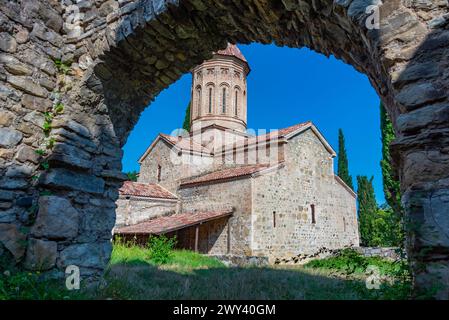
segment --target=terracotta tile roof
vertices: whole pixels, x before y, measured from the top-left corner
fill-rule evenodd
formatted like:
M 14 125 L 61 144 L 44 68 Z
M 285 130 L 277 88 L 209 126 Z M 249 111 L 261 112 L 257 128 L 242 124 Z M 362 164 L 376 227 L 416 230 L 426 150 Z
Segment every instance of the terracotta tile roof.
M 262 135 L 250 137 L 244 141 L 243 145 L 245 146 L 250 145 L 256 144 L 264 142 L 271 140 L 275 140 L 283 138 L 289 134 L 301 128 L 303 128 L 313 123 L 309 121 L 307 122 L 301 123 L 285 128 L 267 133 Z M 230 143 L 225 146 L 225 150 L 227 147 L 232 149 L 232 148 L 235 143 Z
M 202 223 L 228 216 L 232 214 L 232 210 L 227 210 L 223 211 L 216 211 L 193 213 L 187 213 L 177 214 L 169 216 L 165 216 L 157 218 L 131 226 L 121 227 L 114 230 L 114 234 L 151 234 L 158 235 L 171 232 L 182 229 Z
M 248 143 L 262 142 L 275 138 L 280 138 L 284 137 L 293 132 L 301 128 L 305 127 L 312 123 L 309 121 L 307 122 L 301 123 L 285 128 L 270 132 L 264 135 L 262 135 L 248 139 Z
M 151 198 L 172 199 L 177 199 L 177 197 L 173 194 L 159 185 L 155 184 L 147 184 L 139 183 L 128 181 L 127 180 L 119 190 L 120 195 L 127 196 L 147 197 Z
M 217 51 L 215 54 L 223 55 L 228 56 L 233 56 L 247 63 L 249 63 L 248 62 L 237 46 L 232 44 L 228 44 L 228 46 L 226 49 Z
M 181 186 L 186 186 L 216 181 L 231 179 L 239 177 L 247 176 L 268 168 L 271 166 L 268 164 L 256 164 L 258 165 L 240 166 L 242 167 L 231 168 L 213 172 L 197 177 L 185 180 L 181 182 Z M 271 167 L 275 167 L 272 164 Z
M 177 137 L 164 134 L 160 134 L 160 136 L 164 138 L 170 142 L 172 144 L 183 150 L 192 151 L 201 153 L 206 154 L 210 154 L 213 152 L 207 148 L 189 138 L 185 137 L 183 137 L 180 139 Z

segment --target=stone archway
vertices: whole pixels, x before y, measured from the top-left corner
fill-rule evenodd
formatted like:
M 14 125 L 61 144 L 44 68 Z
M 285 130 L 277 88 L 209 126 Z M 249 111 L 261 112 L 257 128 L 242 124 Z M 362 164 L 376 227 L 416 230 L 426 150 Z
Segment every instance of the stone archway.
M 211 52 L 225 48 L 227 43 L 273 42 L 280 46 L 307 47 L 326 55 L 332 54 L 366 74 L 386 106 L 395 126 L 398 138 L 392 147 L 404 195 L 404 203 L 409 220 L 407 248 L 413 267 L 417 289 L 424 289 L 435 283 L 443 284 L 436 296 L 449 299 L 449 134 L 448 75 L 449 55 L 448 1 L 387 0 L 379 7 L 380 29 L 367 29 L 367 6 L 381 4 L 379 0 L 244 0 L 98 0 L 62 5 L 57 1 L 0 1 L 0 231 L 1 253 L 6 252 L 30 269 L 40 268 L 60 275 L 67 265 L 79 265 L 85 278 L 99 276 L 109 260 L 111 231 L 115 218 L 115 202 L 123 176 L 121 172 L 122 147 L 144 108 L 164 89 L 193 67 L 211 56 Z

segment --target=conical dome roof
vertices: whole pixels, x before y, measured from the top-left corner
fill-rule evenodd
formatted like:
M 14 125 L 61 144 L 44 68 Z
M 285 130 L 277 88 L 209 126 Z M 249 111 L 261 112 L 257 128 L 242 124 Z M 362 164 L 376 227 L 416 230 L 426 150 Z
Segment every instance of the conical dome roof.
M 228 43 L 228 45 L 226 49 L 217 51 L 215 54 L 229 56 L 233 56 L 243 61 L 243 62 L 248 63 L 248 62 L 240 50 L 236 45 Z

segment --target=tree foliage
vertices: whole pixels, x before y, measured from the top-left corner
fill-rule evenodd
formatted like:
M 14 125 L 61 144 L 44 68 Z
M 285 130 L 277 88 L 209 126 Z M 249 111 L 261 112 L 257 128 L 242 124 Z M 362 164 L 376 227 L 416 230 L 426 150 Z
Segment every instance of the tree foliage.
M 385 108 L 381 103 L 381 125 L 382 147 L 382 156 L 381 165 L 383 177 L 384 192 L 385 194 L 386 200 L 390 207 L 398 214 L 402 214 L 401 196 L 400 189 L 400 183 L 395 177 L 391 159 L 390 148 L 391 143 L 395 139 L 395 135 L 392 123 L 387 114 Z
M 189 102 L 188 107 L 187 107 L 184 121 L 183 125 L 183 129 L 187 131 L 188 132 L 190 132 L 190 120 L 191 106 L 191 102 Z
M 352 177 L 349 173 L 349 169 L 347 153 L 345 145 L 345 140 L 344 136 L 343 131 L 342 129 L 339 129 L 339 141 L 338 162 L 338 170 L 337 175 L 352 189 L 354 189 L 352 178 Z
M 377 212 L 378 209 L 373 185 L 373 181 L 374 177 L 369 178 L 365 176 L 357 176 L 357 193 L 358 197 L 359 217 L 359 226 L 361 241 L 362 245 L 367 246 L 371 246 L 373 237 L 373 223 L 376 218 Z
M 373 184 L 373 176 L 370 180 L 365 176 L 357 176 L 358 189 L 359 225 L 362 246 L 384 247 L 397 246 L 401 244 L 402 227 L 392 209 L 387 205 L 378 207 L 375 196 Z
M 129 181 L 136 182 L 137 182 L 138 178 L 138 173 L 137 171 L 134 171 L 126 173 L 127 176 Z
M 391 144 L 395 138 L 394 128 L 382 102 L 380 106 L 381 122 L 382 152 L 382 159 L 380 164 L 381 166 L 383 178 L 383 185 L 385 197 L 388 205 L 390 207 L 392 228 L 396 245 L 401 245 L 403 237 L 403 208 L 401 202 L 400 182 L 395 176 L 394 170 L 392 164 L 390 149 Z

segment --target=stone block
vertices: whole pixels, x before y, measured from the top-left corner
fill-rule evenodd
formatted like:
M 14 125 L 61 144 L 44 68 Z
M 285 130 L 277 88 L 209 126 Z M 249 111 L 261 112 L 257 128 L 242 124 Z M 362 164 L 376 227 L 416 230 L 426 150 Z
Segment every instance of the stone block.
M 67 248 L 61 251 L 60 255 L 60 259 L 58 261 L 58 266 L 64 268 L 70 265 L 76 265 L 80 267 L 93 268 L 103 269 L 107 264 L 109 260 L 112 250 L 112 245 L 110 241 L 104 241 L 106 242 L 94 243 L 76 244 L 68 246 Z
M 26 235 L 20 232 L 18 227 L 13 224 L 8 224 L 0 223 L 0 241 L 6 249 L 8 249 L 17 261 L 21 260 L 25 253 L 26 245 Z
M 38 271 L 43 271 L 48 270 L 54 267 L 56 263 L 57 253 L 57 242 L 41 240 L 39 239 L 30 239 L 28 246 L 24 263 L 25 268 L 29 270 Z
M 9 148 L 15 147 L 18 143 L 19 144 L 23 137 L 22 133 L 14 129 L 8 128 L 0 128 L 0 147 Z
M 75 209 L 67 199 L 55 196 L 44 196 L 39 199 L 39 209 L 35 225 L 31 228 L 31 234 L 37 237 L 45 237 L 49 239 L 67 239 L 77 237 L 80 218 L 79 212 Z
M 87 192 L 89 193 L 102 194 L 104 190 L 104 180 L 95 176 L 84 173 L 81 173 L 68 170 L 67 169 L 57 168 L 58 169 L 53 169 L 49 172 L 42 175 L 40 181 L 41 184 L 50 187 L 66 189 L 70 189 Z

